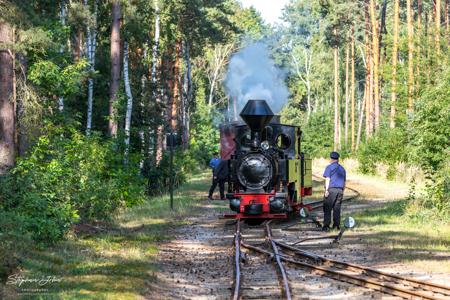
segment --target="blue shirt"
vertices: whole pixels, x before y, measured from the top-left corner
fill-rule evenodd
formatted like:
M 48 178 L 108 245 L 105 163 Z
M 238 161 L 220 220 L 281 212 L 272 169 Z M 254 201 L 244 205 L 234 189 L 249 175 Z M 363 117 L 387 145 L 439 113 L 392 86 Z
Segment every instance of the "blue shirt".
M 220 163 L 221 159 L 217 158 L 212 158 L 209 163 L 209 167 L 212 168 L 213 172 L 214 170 Z
M 326 167 L 323 176 L 331 179 L 330 180 L 329 188 L 344 188 L 346 179 L 346 171 L 339 163 L 335 162 Z

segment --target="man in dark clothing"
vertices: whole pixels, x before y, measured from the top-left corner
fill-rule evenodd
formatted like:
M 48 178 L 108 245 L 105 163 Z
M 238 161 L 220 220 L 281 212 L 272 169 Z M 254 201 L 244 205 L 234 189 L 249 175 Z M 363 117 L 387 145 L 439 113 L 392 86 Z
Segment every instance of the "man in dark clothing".
M 218 184 L 219 184 L 220 194 L 221 199 L 224 200 L 225 198 L 225 192 L 224 194 L 225 186 L 225 181 L 227 180 L 229 173 L 228 165 L 228 161 L 226 160 L 220 160 L 219 164 L 214 168 L 213 173 L 213 177 L 212 184 L 209 191 L 208 199 L 212 201 L 212 196 L 217 185 Z
M 330 228 L 331 218 L 331 211 L 333 211 L 333 224 L 332 228 L 340 229 L 340 223 L 341 205 L 343 197 L 343 193 L 345 189 L 346 181 L 346 172 L 344 168 L 339 164 L 339 153 L 335 152 L 331 152 L 330 155 L 331 162 L 326 168 L 323 175 L 325 179 L 325 189 L 323 211 L 324 209 L 324 222 L 322 230 L 327 232 Z

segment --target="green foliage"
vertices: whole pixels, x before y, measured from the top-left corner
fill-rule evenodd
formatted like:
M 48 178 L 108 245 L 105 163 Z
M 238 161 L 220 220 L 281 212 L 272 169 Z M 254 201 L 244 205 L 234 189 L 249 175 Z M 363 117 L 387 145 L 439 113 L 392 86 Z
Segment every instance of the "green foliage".
M 302 151 L 309 154 L 313 157 L 328 157 L 331 148 L 333 144 L 333 130 L 331 116 L 330 112 L 316 112 L 310 116 L 309 120 L 306 120 L 306 113 L 301 112 L 300 108 L 293 103 L 289 103 L 282 112 L 282 122 L 288 124 L 297 126 L 301 126 L 302 132 Z
M 195 122 L 191 131 L 190 150 L 191 155 L 203 166 L 207 166 L 207 165 L 213 154 L 219 150 L 217 146 L 219 138 L 219 128 L 213 122 L 214 118 L 216 120 L 220 119 L 220 114 L 212 109 L 202 101 L 197 101 L 197 109 L 193 119 Z
M 55 63 L 49 60 L 41 60 L 30 67 L 28 78 L 36 85 L 40 88 L 41 91 L 49 95 L 66 96 L 76 94 L 80 89 L 80 82 L 85 77 L 88 64 L 86 60 L 81 60 L 73 65 L 69 65 L 63 68 L 60 67 Z
M 23 229 L 25 233 L 30 233 L 35 240 L 47 242 L 54 242 L 62 238 L 74 222 L 80 221 L 85 222 L 89 221 L 110 220 L 120 208 L 137 204 L 144 201 L 143 188 L 143 181 L 134 168 L 124 168 L 122 164 L 122 156 L 117 154 L 114 143 L 104 142 L 97 136 L 86 137 L 73 128 L 66 128 L 48 125 L 46 129 L 48 133 L 40 138 L 27 157 L 19 159 L 16 166 L 1 182 L 3 210 L 7 212 L 13 212 L 23 218 Z
M 333 144 L 333 129 L 331 119 L 331 114 L 325 112 L 323 113 L 318 113 L 311 115 L 308 124 L 309 125 L 302 128 L 303 132 L 303 151 L 310 154 L 314 157 L 328 157 L 330 151 Z
M 425 171 L 427 178 L 427 184 L 426 199 L 428 206 L 432 206 L 441 212 L 450 211 L 450 175 L 449 171 L 450 159 L 450 91 L 448 87 L 450 83 L 450 69 L 441 73 L 439 82 L 433 87 L 429 86 L 423 92 L 422 97 L 416 102 L 416 111 L 413 117 L 412 124 L 412 129 L 413 161 L 420 166 Z
M 398 162 L 404 162 L 408 161 L 408 138 L 406 132 L 399 128 L 396 129 L 384 130 L 361 145 L 357 153 L 357 157 L 360 163 L 359 166 L 360 170 L 364 173 L 374 173 L 378 163 L 383 163 L 389 166 L 387 177 L 392 179 L 395 175 L 395 167 Z

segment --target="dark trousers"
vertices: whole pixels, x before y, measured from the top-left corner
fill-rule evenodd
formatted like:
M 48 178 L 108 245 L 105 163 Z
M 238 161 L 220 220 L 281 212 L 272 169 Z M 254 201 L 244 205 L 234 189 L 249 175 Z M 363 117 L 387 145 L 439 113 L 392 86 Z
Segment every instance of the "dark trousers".
M 324 197 L 324 203 L 323 207 L 324 215 L 324 222 L 323 227 L 329 227 L 331 222 L 331 213 L 333 210 L 333 226 L 335 227 L 340 226 L 341 205 L 343 197 L 343 190 L 338 188 L 328 188 L 329 193 L 328 197 Z
M 220 195 L 221 199 L 224 199 L 225 197 L 224 188 L 225 190 L 225 180 L 219 179 L 215 179 L 213 178 L 211 187 L 210 188 L 208 197 L 211 198 L 218 183 L 220 191 Z

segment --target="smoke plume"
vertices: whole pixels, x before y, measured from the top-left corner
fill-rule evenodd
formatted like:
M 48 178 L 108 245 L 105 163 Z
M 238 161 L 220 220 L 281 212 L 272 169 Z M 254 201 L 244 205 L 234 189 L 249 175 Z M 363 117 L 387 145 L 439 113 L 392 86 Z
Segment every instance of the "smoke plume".
M 237 99 L 237 113 L 239 114 L 246 102 L 251 99 L 261 99 L 266 100 L 274 113 L 278 113 L 287 102 L 289 94 L 288 90 L 284 82 L 284 74 L 276 67 L 274 62 L 269 56 L 269 52 L 266 45 L 260 43 L 256 43 L 246 47 L 232 56 L 228 68 L 225 84 L 228 94 L 232 100 Z

